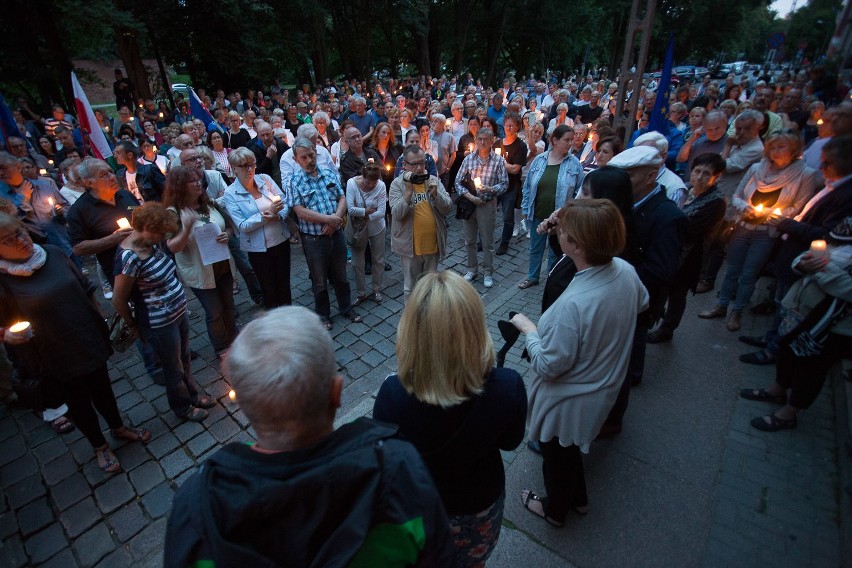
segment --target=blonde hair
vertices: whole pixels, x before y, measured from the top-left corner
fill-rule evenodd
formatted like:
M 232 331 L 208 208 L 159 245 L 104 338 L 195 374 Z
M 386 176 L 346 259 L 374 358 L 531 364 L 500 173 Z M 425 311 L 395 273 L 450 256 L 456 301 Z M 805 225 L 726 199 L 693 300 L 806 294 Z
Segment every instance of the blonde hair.
M 768 136 L 764 144 L 764 157 L 769 158 L 771 148 L 780 142 L 782 143 L 786 142 L 792 149 L 793 153 L 794 161 L 801 156 L 802 148 L 802 144 L 801 139 L 798 134 L 797 129 L 785 129 Z
M 398 328 L 396 348 L 400 381 L 404 388 L 422 402 L 446 408 L 454 406 L 481 392 L 487 374 L 494 364 L 495 355 L 492 340 L 485 323 L 483 303 L 479 295 L 470 283 L 454 272 L 444 271 L 423 276 L 415 287 L 403 311 Z

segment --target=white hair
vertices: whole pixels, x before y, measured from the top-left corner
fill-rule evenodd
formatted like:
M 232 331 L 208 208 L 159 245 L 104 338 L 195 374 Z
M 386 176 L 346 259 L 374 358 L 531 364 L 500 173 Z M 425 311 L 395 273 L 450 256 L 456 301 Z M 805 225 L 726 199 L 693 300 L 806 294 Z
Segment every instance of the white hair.
M 302 137 L 312 139 L 318 135 L 318 131 L 314 125 L 309 123 L 306 123 L 299 126 L 297 130 L 297 137 Z
M 665 162 L 669 147 L 669 143 L 665 136 L 660 133 L 655 131 L 651 131 L 640 136 L 634 141 L 634 147 L 639 146 L 647 146 L 656 148 Z

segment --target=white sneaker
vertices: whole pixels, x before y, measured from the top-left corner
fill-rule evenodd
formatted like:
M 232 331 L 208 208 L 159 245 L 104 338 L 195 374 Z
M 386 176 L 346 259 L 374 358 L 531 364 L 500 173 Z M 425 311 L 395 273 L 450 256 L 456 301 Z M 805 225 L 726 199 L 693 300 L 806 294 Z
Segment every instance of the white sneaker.
M 521 230 L 519 224 L 515 224 L 512 234 L 513 239 L 514 238 L 519 236 Z
M 469 282 L 473 281 L 476 277 L 477 273 L 473 271 L 469 271 L 464 275 L 464 279 Z
M 484 277 L 484 281 L 483 283 L 485 288 L 491 288 L 493 285 L 493 280 L 491 276 L 486 276 Z
M 113 297 L 113 292 L 111 291 L 107 291 L 109 292 L 104 292 L 104 298 L 107 300 L 111 300 Z

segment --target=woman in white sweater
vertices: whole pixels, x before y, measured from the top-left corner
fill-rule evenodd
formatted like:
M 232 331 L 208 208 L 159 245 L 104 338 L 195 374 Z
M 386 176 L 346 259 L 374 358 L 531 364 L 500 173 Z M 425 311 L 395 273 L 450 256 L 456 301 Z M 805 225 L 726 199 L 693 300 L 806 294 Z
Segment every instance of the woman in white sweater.
M 540 496 L 529 490 L 524 490 L 520 497 L 525 508 L 555 526 L 562 526 L 570 509 L 585 515 L 588 505 L 581 452 L 588 453 L 590 443 L 595 438 L 615 401 L 626 371 L 637 314 L 648 307 L 648 294 L 631 265 L 615 256 L 625 247 L 625 226 L 617 207 L 608 199 L 570 200 L 558 213 L 558 233 L 561 250 L 575 262 L 578 271 L 570 285 L 540 319 L 538 329 L 525 315 L 515 315 L 511 321 L 526 337 L 526 343 L 535 376 L 530 390 L 528 424 L 529 438 L 540 441 L 546 496 Z

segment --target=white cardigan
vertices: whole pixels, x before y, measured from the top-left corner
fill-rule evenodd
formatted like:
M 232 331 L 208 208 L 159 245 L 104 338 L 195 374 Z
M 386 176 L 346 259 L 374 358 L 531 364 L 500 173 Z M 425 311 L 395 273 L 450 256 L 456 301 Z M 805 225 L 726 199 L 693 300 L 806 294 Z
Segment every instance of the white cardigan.
M 577 445 L 587 454 L 591 440 L 595 438 L 614 403 L 626 373 L 637 315 L 648 307 L 649 296 L 632 266 L 618 257 L 607 265 L 592 267 L 577 274 L 569 286 L 540 319 L 537 331 L 527 335 L 526 341 L 531 360 L 531 367 L 535 374 L 529 394 L 529 438 L 546 442 L 557 436 L 562 446 Z

